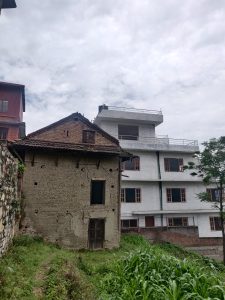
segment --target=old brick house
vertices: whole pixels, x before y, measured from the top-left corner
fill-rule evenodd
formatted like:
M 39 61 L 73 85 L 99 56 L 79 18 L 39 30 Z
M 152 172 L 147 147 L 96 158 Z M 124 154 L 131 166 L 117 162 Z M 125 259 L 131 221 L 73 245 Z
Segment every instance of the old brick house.
M 120 158 L 121 150 L 117 140 L 89 121 L 79 113 L 75 113 L 57 122 L 30 134 L 24 139 L 15 143 L 13 147 L 25 160 L 25 170 L 23 186 L 25 200 L 24 204 L 25 216 L 23 223 L 25 230 L 34 231 L 52 242 L 72 248 L 110 248 L 118 246 L 120 235 L 120 205 L 119 201 L 120 181 Z
M 25 86 L 23 85 L 5 82 L 0 82 L 0 140 L 7 140 L 11 141 L 19 139 L 25 136 L 25 124 L 23 121 L 23 112 L 25 112 Z

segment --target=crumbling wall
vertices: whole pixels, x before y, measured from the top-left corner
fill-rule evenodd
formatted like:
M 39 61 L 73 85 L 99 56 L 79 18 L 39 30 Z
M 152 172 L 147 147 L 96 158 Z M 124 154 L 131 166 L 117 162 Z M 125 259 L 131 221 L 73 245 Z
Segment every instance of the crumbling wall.
M 18 191 L 17 187 L 18 183 L 18 161 L 11 154 L 8 150 L 5 144 L 0 143 L 0 256 L 5 252 L 12 239 L 14 235 L 15 227 L 15 221 L 16 213 L 18 205 Z

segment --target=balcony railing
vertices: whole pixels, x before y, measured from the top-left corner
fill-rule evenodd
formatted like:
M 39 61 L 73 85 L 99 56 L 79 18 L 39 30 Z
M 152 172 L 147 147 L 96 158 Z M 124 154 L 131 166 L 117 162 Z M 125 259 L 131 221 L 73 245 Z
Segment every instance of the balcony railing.
M 101 107 L 106 110 L 112 110 L 128 112 L 147 113 L 145 114 L 158 114 L 162 115 L 162 111 L 161 110 L 157 111 L 159 110 L 154 110 L 140 109 L 125 107 L 109 106 L 105 106 L 107 105 Z
M 121 135 L 117 138 L 119 138 L 119 140 L 133 141 L 137 141 L 142 143 L 154 145 L 169 145 L 194 146 L 198 146 L 198 141 L 196 140 L 180 139 L 176 139 L 165 137 L 143 137 L 128 135 Z

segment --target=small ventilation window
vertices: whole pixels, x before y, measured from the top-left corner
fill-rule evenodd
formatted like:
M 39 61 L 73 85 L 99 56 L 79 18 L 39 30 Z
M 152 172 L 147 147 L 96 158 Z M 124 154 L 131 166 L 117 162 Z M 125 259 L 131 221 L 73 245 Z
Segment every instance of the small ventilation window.
M 82 139 L 83 143 L 95 144 L 93 143 L 95 143 L 95 131 L 89 130 L 83 130 L 83 135 Z

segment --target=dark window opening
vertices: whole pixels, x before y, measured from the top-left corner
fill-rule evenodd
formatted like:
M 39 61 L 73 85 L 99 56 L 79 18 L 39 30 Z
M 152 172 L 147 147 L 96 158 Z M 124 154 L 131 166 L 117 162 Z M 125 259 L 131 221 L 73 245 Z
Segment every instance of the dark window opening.
M 219 202 L 220 200 L 220 193 L 219 189 L 213 188 L 208 189 L 206 190 L 209 196 L 209 200 L 213 202 Z
M 188 218 L 186 217 L 180 217 L 176 218 L 168 218 L 168 226 L 171 227 L 183 227 L 188 226 Z
M 140 157 L 134 157 L 132 158 L 131 158 L 123 162 L 122 163 L 122 170 L 140 170 Z
M 138 220 L 136 219 L 129 219 L 125 220 L 121 220 L 121 227 L 124 228 L 137 228 L 138 226 Z
M 179 158 L 164 158 L 164 164 L 166 173 L 167 172 L 183 172 L 183 159 L 181 158 L 177 159 Z
M 105 234 L 105 219 L 90 219 L 89 222 L 89 227 L 88 231 L 89 239 L 89 248 L 92 249 L 96 249 L 103 248 L 104 244 Z
M 126 125 L 118 125 L 118 135 L 119 139 L 130 140 L 138 140 L 139 133 L 139 129 L 138 126 Z
M 8 128 L 6 128 L 0 127 L 0 139 L 2 140 L 6 140 L 8 136 Z
M 8 101 L 6 100 L 0 100 L 0 112 L 8 112 Z
M 185 189 L 183 188 L 169 188 L 165 191 L 167 191 L 167 201 L 170 202 L 185 202 L 186 200 L 186 196 Z
M 91 204 L 104 204 L 105 202 L 105 181 L 95 180 L 94 179 L 91 183 Z
M 121 191 L 121 202 L 133 203 L 137 202 L 141 202 L 141 189 L 139 188 L 122 188 Z
M 87 143 L 94 144 L 95 142 L 95 131 L 87 130 L 83 130 L 83 143 Z
M 208 218 L 210 219 L 210 227 L 212 231 L 218 231 L 222 230 L 221 221 L 220 217 L 212 217 Z

